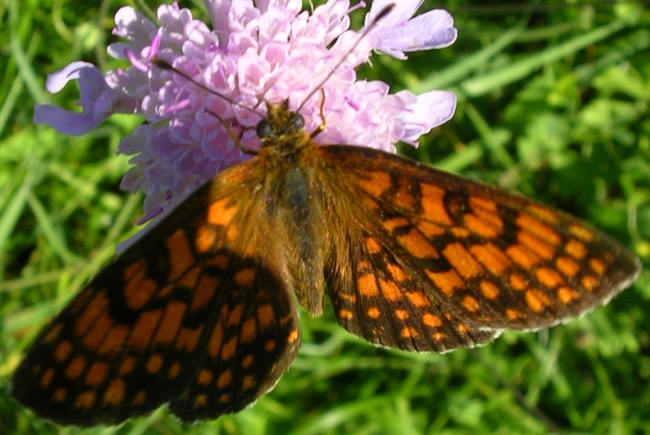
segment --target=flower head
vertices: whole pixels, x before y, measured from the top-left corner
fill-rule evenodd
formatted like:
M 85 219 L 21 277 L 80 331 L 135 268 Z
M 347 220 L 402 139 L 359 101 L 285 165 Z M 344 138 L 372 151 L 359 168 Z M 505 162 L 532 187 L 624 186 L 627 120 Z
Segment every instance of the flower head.
M 116 12 L 114 33 L 123 40 L 108 47 L 109 55 L 129 62 L 128 67 L 103 74 L 89 63 L 76 62 L 50 77 L 47 89 L 56 93 L 68 80 L 79 79 L 83 112 L 75 113 L 47 105 L 35 107 L 35 123 L 46 123 L 66 134 L 82 134 L 93 129 L 112 113 L 130 113 L 142 116 L 147 120 L 121 141 L 118 152 L 130 155 L 133 166 L 124 176 L 121 187 L 130 191 L 143 190 L 146 195 L 143 221 L 169 210 L 221 170 L 248 158 L 235 143 L 233 135 L 244 148 L 257 149 L 261 144 L 254 131 L 265 101 L 277 102 L 288 98 L 292 109 L 300 107 L 309 132 L 321 124 L 321 100 L 324 94 L 323 114 L 327 122 L 325 130 L 317 136 L 317 143 L 367 146 L 394 152 L 397 141 L 415 144 L 418 137 L 452 117 L 457 99 L 450 92 L 436 91 L 415 95 L 407 91 L 391 94 L 388 85 L 379 81 L 358 81 L 354 68 L 367 61 L 373 48 L 403 60 L 404 52 L 441 47 L 451 44 L 457 38 L 451 16 L 445 11 L 432 11 L 411 19 L 421 1 L 403 1 L 360 40 L 360 33 L 349 29 L 349 0 L 329 0 L 309 13 L 301 10 L 301 0 L 204 0 L 212 22 L 209 26 L 175 3 L 158 7 L 156 24 L 129 6 Z M 367 26 L 387 2 L 375 0 L 366 20 Z M 172 65 L 173 69 L 159 67 L 162 62 Z M 322 92 L 312 92 L 321 85 Z

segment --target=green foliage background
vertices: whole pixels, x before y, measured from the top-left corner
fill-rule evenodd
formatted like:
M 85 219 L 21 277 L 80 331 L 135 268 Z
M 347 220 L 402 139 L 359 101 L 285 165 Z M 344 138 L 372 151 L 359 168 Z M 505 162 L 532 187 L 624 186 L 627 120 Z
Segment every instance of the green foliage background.
M 650 273 L 644 272 L 637 283 L 607 305 L 563 326 L 535 333 L 506 333 L 494 343 L 476 350 L 460 350 L 444 355 L 412 354 L 375 348 L 339 329 L 331 312 L 317 319 L 302 315 L 304 343 L 295 363 L 273 392 L 246 411 L 200 425 L 183 425 L 163 410 L 120 426 L 89 429 L 61 428 L 35 417 L 9 398 L 11 374 L 38 329 L 112 257 L 116 242 L 133 233 L 142 199 L 119 191 L 119 179 L 128 167 L 127 158 L 114 155 L 119 140 L 134 128 L 138 120 L 116 116 L 89 135 L 71 138 L 32 123 L 33 103 L 51 102 L 71 107 L 78 96 L 74 84 L 53 96 L 44 91 L 45 76 L 75 60 L 91 61 L 105 70 L 120 66 L 105 54 L 114 12 L 128 1 L 107 0 L 99 4 L 77 0 L 1 0 L 0 11 L 0 145 L 0 434 L 339 434 L 592 433 L 605 434 L 650 433 Z M 421 11 L 443 6 L 454 14 L 460 39 L 447 49 L 412 54 L 406 63 L 384 56 L 373 56 L 373 68 L 363 68 L 363 73 L 417 93 L 432 89 L 452 89 L 461 101 L 454 119 L 425 138 L 418 150 L 404 149 L 405 153 L 439 167 L 520 192 L 584 218 L 635 250 L 647 267 L 650 260 L 650 14 L 642 1 L 580 2 L 570 1 L 501 3 L 464 0 L 426 2 Z M 194 9 L 196 16 L 206 17 L 200 1 L 180 3 Z M 355 14 L 358 29 L 364 13 Z

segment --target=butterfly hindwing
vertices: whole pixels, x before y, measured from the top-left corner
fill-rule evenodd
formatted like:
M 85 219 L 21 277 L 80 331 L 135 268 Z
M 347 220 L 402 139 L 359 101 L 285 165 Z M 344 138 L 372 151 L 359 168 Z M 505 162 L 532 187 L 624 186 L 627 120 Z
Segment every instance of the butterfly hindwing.
M 491 341 L 499 335 L 499 331 L 482 331 L 471 329 L 448 311 L 437 300 L 432 300 L 424 290 L 417 274 L 407 269 L 385 245 L 374 236 L 355 228 L 350 228 L 343 244 L 348 250 L 339 259 L 337 267 L 328 267 L 328 293 L 338 320 L 345 329 L 377 345 L 411 351 L 429 351 L 444 352 L 461 347 L 471 347 Z
M 217 418 L 222 414 L 240 411 L 272 388 L 293 361 L 300 345 L 300 332 L 293 297 L 286 292 L 286 287 L 271 270 L 258 262 L 238 258 L 228 253 L 218 252 L 214 258 L 223 257 L 218 261 L 221 272 L 220 288 L 225 291 L 225 301 L 219 305 L 220 310 L 212 314 L 216 321 L 208 340 L 205 355 L 195 377 L 187 383 L 183 392 L 175 397 L 170 404 L 170 410 L 184 421 L 191 421 Z

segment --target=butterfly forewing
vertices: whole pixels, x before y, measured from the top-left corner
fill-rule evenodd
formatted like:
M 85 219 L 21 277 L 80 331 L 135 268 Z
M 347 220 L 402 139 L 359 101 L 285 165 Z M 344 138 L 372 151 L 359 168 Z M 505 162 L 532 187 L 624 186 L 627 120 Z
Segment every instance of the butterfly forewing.
M 361 147 L 330 146 L 318 148 L 317 152 L 328 164 L 323 167 L 336 171 L 337 195 L 342 191 L 350 197 L 340 203 L 348 205 L 367 232 L 357 243 L 368 251 L 385 252 L 379 255 L 385 267 L 374 260 L 375 271 L 371 276 L 397 285 L 402 293 L 419 288 L 430 300 L 464 329 L 531 329 L 549 326 L 603 303 L 632 283 L 640 271 L 639 260 L 613 240 L 576 219 L 522 197 L 511 195 L 493 188 L 433 169 L 397 156 Z M 341 322 L 355 332 L 361 328 L 356 322 L 366 321 L 362 315 L 356 320 L 345 310 L 337 313 Z M 360 296 L 367 292 L 367 275 L 360 274 L 352 284 Z M 381 314 L 395 318 L 395 304 L 388 303 L 389 312 Z M 422 327 L 414 333 L 431 335 L 432 329 Z M 389 294 L 378 293 L 385 300 Z M 403 275 L 409 279 L 400 284 Z
M 255 180 L 254 163 L 245 163 L 221 175 L 203 187 L 99 274 L 40 334 L 14 375 L 13 396 L 38 414 L 62 424 L 89 426 L 101 423 L 117 423 L 133 416 L 141 415 L 171 401 L 170 409 L 185 421 L 217 417 L 223 413 L 241 410 L 271 388 L 295 357 L 300 339 L 293 297 L 281 278 L 255 254 L 255 227 L 248 226 L 242 214 L 260 207 L 250 194 Z

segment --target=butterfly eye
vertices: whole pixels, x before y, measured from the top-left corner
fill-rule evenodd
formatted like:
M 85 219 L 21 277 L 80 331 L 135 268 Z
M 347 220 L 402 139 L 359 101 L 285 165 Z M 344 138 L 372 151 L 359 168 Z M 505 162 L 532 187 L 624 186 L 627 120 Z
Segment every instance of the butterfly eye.
M 294 113 L 289 121 L 290 124 L 292 128 L 296 130 L 300 130 L 304 129 L 305 125 L 305 123 L 304 118 L 300 115 L 296 113 Z
M 257 125 L 256 128 L 256 132 L 257 136 L 261 139 L 264 139 L 272 136 L 273 134 L 273 129 L 271 125 L 266 119 L 262 119 Z

